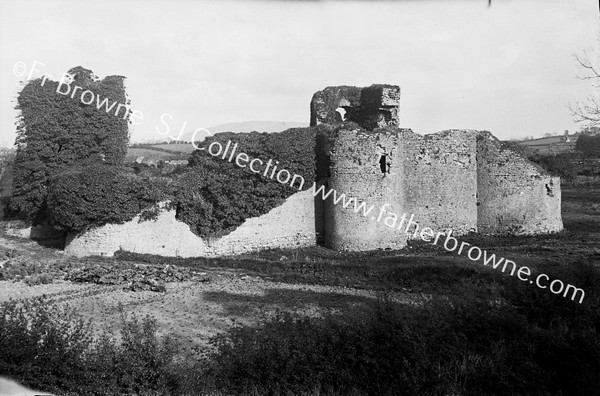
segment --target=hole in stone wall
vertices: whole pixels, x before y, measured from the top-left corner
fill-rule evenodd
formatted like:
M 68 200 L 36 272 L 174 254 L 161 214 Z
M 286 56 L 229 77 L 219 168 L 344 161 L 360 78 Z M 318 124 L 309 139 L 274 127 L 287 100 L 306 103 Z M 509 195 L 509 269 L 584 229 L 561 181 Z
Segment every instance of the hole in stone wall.
M 547 184 L 545 186 L 547 191 L 547 195 L 551 197 L 553 197 L 553 195 L 552 186 Z
M 389 170 L 387 162 L 387 157 L 386 155 L 382 155 L 379 162 L 380 166 L 380 169 L 383 174 L 388 173 L 389 173 Z

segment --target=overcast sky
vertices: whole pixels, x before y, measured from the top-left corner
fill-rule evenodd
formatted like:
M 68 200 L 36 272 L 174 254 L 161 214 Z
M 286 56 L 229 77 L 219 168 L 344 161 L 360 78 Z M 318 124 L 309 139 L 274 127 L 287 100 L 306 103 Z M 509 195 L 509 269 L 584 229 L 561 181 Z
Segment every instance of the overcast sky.
M 0 145 L 14 143 L 14 101 L 24 78 L 15 76 L 13 66 L 20 61 L 30 65 L 35 61 L 42 62 L 41 71 L 56 76 L 79 64 L 101 77 L 114 74 L 126 76 L 127 91 L 133 108 L 143 112 L 142 124 L 132 127 L 132 140 L 162 138 L 156 131 L 163 113 L 172 114 L 172 130 L 187 122 L 186 132 L 228 122 L 258 120 L 309 121 L 309 102 L 314 92 L 333 85 L 367 86 L 377 82 L 401 86 L 401 125 L 423 134 L 451 128 L 486 129 L 502 139 L 579 129 L 566 106 L 591 94 L 589 82 L 581 81 L 573 54 L 597 44 L 599 15 L 597 0 L 494 0 L 488 9 L 486 0 L 452 1 L 262 1 L 195 1 L 191 0 L 101 1 L 0 1 L 0 101 Z

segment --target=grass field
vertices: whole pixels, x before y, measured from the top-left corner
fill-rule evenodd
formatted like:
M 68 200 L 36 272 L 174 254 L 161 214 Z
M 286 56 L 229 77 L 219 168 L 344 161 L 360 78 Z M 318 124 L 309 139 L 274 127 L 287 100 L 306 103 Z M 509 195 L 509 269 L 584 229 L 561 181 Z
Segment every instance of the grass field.
M 232 257 L 204 259 L 181 259 L 122 253 L 113 258 L 76 259 L 64 256 L 61 251 L 7 235 L 2 235 L 0 302 L 14 297 L 24 301 L 42 295 L 60 307 L 67 303 L 84 318 L 93 320 L 93 333 L 99 335 L 106 326 L 113 329 L 127 329 L 122 315 L 149 315 L 156 320 L 158 338 L 171 334 L 179 346 L 177 353 L 196 377 L 177 380 L 192 394 L 294 394 L 521 395 L 599 395 L 600 364 L 600 190 L 562 187 L 564 232 L 537 236 L 463 236 L 462 240 L 579 287 L 587 292 L 582 305 L 556 295 L 430 244 L 416 241 L 401 251 L 379 251 L 359 253 L 341 253 L 318 247 L 293 250 L 274 250 Z M 164 282 L 165 291 L 130 291 L 146 280 Z M 20 376 L 31 387 L 37 384 L 25 375 Z
M 191 144 L 183 144 L 179 143 L 177 144 L 158 144 L 152 145 L 153 148 L 157 148 L 171 151 L 180 152 L 188 154 L 194 151 L 195 149 L 193 145 Z

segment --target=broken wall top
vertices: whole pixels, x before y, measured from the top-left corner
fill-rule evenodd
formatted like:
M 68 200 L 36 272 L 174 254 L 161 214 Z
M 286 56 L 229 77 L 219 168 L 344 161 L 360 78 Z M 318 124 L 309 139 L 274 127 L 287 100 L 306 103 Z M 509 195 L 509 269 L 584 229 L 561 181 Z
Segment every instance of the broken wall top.
M 326 124 L 335 125 L 347 121 L 355 122 L 367 130 L 399 125 L 399 113 L 400 87 L 393 85 L 378 84 L 363 88 L 350 86 L 328 87 L 321 91 L 315 93 L 311 101 L 311 126 L 316 126 L 320 124 Z

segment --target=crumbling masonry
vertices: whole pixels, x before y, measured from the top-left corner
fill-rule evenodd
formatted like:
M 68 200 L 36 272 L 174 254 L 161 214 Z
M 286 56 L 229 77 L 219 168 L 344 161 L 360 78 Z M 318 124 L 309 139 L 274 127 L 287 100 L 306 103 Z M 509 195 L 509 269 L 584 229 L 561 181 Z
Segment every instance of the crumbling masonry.
M 449 130 L 425 136 L 418 135 L 410 130 L 398 128 L 400 90 L 398 86 L 376 85 L 367 88 L 345 87 L 330 87 L 314 95 L 311 104 L 311 125 L 341 121 L 340 108 L 345 110 L 343 120 L 357 122 L 364 130 L 340 128 L 333 138 L 329 152 L 330 160 L 328 186 L 379 208 L 388 203 L 386 211 L 398 214 L 413 214 L 421 227 L 429 227 L 435 230 L 451 230 L 458 235 L 472 231 L 497 234 L 508 233 L 532 234 L 558 231 L 562 230 L 560 182 L 559 177 L 553 177 L 486 131 L 460 130 Z M 321 225 L 322 240 L 326 246 L 339 250 L 366 250 L 382 248 L 402 248 L 410 235 L 358 214 L 351 208 L 344 208 L 328 199 L 317 212 L 323 212 L 324 220 Z
M 327 159 L 317 173 L 324 176 L 319 182 L 375 207 L 377 211 L 387 203 L 386 211 L 400 215 L 404 213 L 413 214 L 420 227 L 428 227 L 437 232 L 452 229 L 455 236 L 473 231 L 488 234 L 516 233 L 525 234 L 554 232 L 562 230 L 560 179 L 550 175 L 486 131 L 450 130 L 424 136 L 399 127 L 400 88 L 392 85 L 374 85 L 366 88 L 344 86 L 327 88 L 314 94 L 311 104 L 311 126 L 322 124 L 340 125 L 326 144 L 318 145 L 319 157 Z M 333 249 L 354 251 L 404 247 L 410 235 L 355 212 L 352 207 L 344 208 L 320 197 L 314 198 L 310 191 L 302 191 L 293 195 L 281 206 L 262 216 L 249 219 L 232 233 L 214 241 L 207 241 L 193 234 L 187 225 L 176 220 L 174 211 L 164 211 L 156 221 L 138 222 L 137 218 L 125 224 L 104 226 L 68 238 L 65 251 L 74 255 L 111 255 L 118 250 L 182 257 L 226 255 L 276 247 L 289 248 L 322 244 Z

